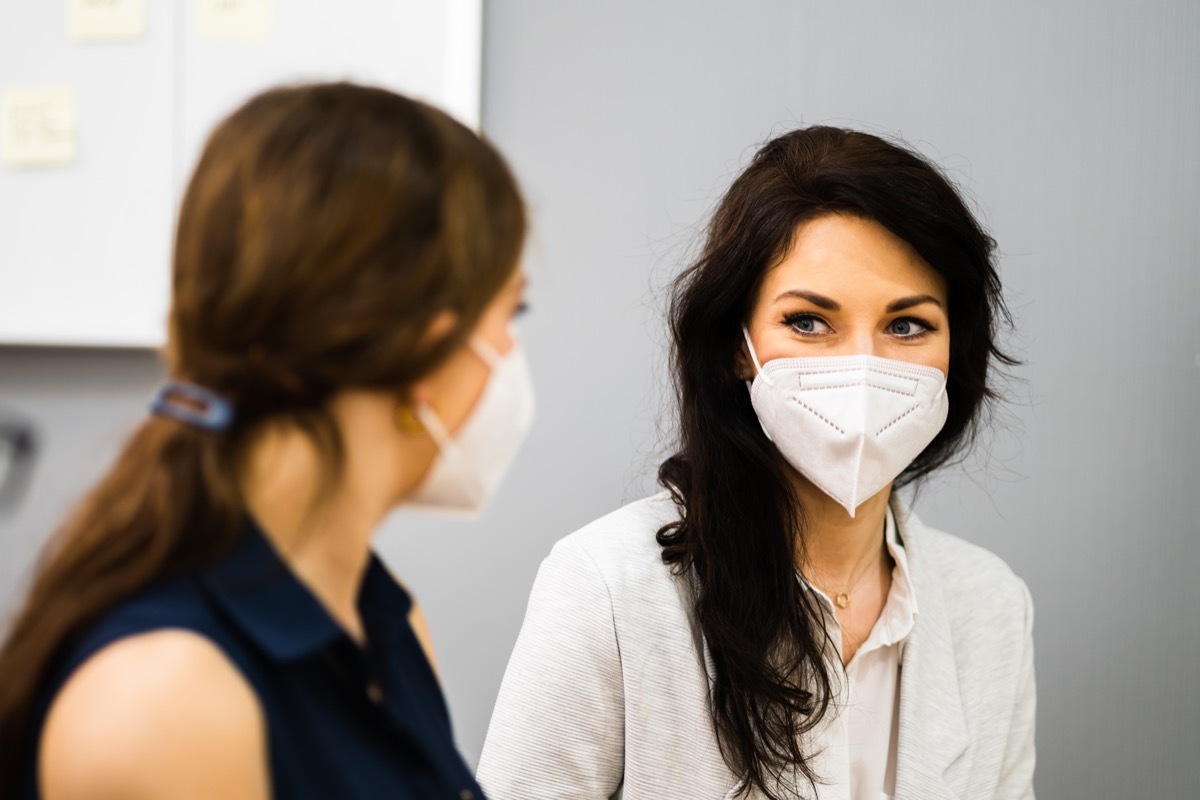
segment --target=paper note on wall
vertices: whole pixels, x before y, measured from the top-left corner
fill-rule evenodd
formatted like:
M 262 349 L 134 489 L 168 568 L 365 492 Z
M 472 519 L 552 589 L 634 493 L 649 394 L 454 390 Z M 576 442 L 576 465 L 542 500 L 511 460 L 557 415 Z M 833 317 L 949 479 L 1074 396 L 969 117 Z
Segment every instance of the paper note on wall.
M 70 163 L 76 158 L 76 114 L 74 88 L 57 85 L 53 87 L 6 89 L 0 99 L 0 162 L 12 166 L 44 166 Z
M 139 38 L 145 33 L 145 0 L 68 0 L 68 34 L 70 39 L 76 41 L 107 41 Z
M 261 41 L 269 38 L 273 21 L 272 0 L 197 0 L 197 33 L 200 38 L 251 41 Z

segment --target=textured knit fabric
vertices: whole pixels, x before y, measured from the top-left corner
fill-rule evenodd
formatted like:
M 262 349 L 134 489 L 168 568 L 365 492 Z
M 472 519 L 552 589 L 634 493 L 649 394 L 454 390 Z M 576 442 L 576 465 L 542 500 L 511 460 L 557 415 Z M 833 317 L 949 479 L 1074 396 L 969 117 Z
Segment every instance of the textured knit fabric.
M 479 780 L 494 800 L 718 800 L 736 795 L 739 783 L 720 755 L 708 707 L 711 658 L 692 616 L 693 588 L 687 575 L 675 576 L 662 561 L 655 531 L 678 514 L 668 497 L 660 494 L 616 511 L 559 542 L 539 570 L 523 627 L 504 679 L 479 766 Z M 997 558 L 982 549 L 924 526 L 895 499 L 893 509 L 921 614 L 902 652 L 895 796 L 903 800 L 1023 800 L 1033 797 L 1035 698 L 1032 641 L 1032 606 L 1026 586 Z
M 99 621 L 63 665 L 45 697 L 43 712 L 72 673 L 100 649 L 125 637 L 168 628 L 191 630 L 213 642 L 241 672 L 258 697 L 266 722 L 273 797 L 283 800 L 376 800 L 470 800 L 484 797 L 453 744 L 449 717 L 440 687 L 408 620 L 412 600 L 373 556 L 361 587 L 358 604 L 370 645 L 365 651 L 350 639 L 303 584 L 293 575 L 258 528 L 250 524 L 233 553 L 212 568 L 157 587 L 116 608 Z M 19 796 L 32 800 L 39 796 L 35 784 L 37 752 L 28 765 L 25 791 Z

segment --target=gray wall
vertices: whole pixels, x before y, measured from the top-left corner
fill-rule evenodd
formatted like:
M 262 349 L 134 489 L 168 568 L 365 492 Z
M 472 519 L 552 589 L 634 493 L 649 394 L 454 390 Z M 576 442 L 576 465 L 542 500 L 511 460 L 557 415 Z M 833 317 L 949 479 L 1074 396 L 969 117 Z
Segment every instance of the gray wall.
M 427 606 L 462 747 L 475 759 L 538 562 L 557 537 L 648 490 L 670 417 L 663 412 L 662 287 L 677 270 L 705 213 L 760 140 L 799 122 L 832 122 L 898 133 L 940 161 L 974 198 L 1003 249 L 1002 272 L 1017 322 L 1008 344 L 1025 362 L 1007 386 L 1012 399 L 975 459 L 926 486 L 917 503 L 924 519 L 998 552 L 1028 581 L 1036 601 L 1039 684 L 1039 795 L 1058 798 L 1194 798 L 1200 772 L 1200 528 L 1192 505 L 1200 467 L 1200 194 L 1200 3 L 1179 2 L 888 2 L 633 2 L 573 3 L 497 0 L 488 4 L 485 31 L 485 126 L 519 171 L 535 211 L 536 229 L 528 257 L 534 310 L 523 325 L 541 401 L 538 423 L 494 509 L 479 524 L 453 523 L 399 513 L 380 536 L 380 548 Z M 42 537 L 103 465 L 137 417 L 159 367 L 146 353 L 0 350 L 0 404 L 19 408 L 39 422 L 47 445 L 29 501 L 16 516 L 0 517 L 0 597 L 13 597 Z

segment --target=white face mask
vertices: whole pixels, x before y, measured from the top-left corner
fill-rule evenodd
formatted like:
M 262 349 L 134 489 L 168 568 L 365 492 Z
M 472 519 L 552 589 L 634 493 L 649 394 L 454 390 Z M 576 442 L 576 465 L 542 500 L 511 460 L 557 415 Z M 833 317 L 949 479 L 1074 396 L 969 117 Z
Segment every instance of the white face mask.
M 945 375 L 939 369 L 867 355 L 776 359 L 760 365 L 747 331 L 742 329 L 758 374 L 750 385 L 752 405 L 767 436 L 795 469 L 854 516 L 857 506 L 892 482 L 924 449 L 943 427 L 949 409 Z
M 532 424 L 534 413 L 534 392 L 528 364 L 517 342 L 506 356 L 500 356 L 484 342 L 472 339 L 469 346 L 490 366 L 491 374 L 483 393 L 456 436 L 452 437 L 433 409 L 425 405 L 413 411 L 437 445 L 440 452 L 423 481 L 406 500 L 406 505 L 419 509 L 470 517 L 480 515 L 493 496 Z

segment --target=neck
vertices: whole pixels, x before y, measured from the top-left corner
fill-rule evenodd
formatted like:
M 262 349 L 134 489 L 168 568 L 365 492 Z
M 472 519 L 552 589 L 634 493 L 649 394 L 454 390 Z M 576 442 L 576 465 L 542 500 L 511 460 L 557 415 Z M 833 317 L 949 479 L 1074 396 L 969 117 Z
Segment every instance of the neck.
M 329 474 L 331 460 L 317 448 L 310 436 L 292 424 L 269 425 L 252 439 L 243 462 L 240 481 L 248 509 L 291 570 L 353 639 L 362 643 L 366 638 L 357 603 L 362 578 L 369 562 L 372 534 L 396 502 L 397 466 L 381 457 L 378 431 L 363 430 L 354 413 L 340 414 L 335 406 L 333 413 L 339 423 L 345 456 L 341 475 Z M 357 415 L 359 421 L 369 416 Z
M 797 563 L 808 578 L 828 593 L 851 591 L 853 583 L 870 570 L 872 564 L 882 563 L 888 559 L 885 543 L 885 520 L 891 489 L 889 485 L 857 507 L 853 518 L 844 508 L 802 476 L 796 474 L 793 481 L 804 511 L 805 528 L 801 551 L 797 553 Z

